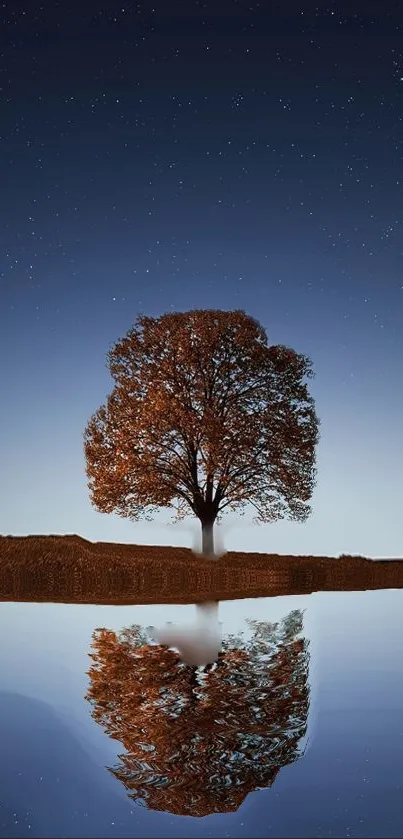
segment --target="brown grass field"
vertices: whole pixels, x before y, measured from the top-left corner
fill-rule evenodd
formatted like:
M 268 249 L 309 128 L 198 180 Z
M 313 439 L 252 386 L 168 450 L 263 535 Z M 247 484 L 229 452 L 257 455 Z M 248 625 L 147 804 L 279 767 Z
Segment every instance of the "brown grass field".
M 27 536 L 0 536 L 0 600 L 75 603 L 110 604 L 195 603 L 207 600 L 223 600 L 308 593 L 324 590 L 350 591 L 372 589 L 403 588 L 403 560 L 376 560 L 347 556 L 338 558 L 251 553 L 229 552 L 217 560 L 208 560 L 183 547 L 132 545 L 88 541 L 76 535 Z

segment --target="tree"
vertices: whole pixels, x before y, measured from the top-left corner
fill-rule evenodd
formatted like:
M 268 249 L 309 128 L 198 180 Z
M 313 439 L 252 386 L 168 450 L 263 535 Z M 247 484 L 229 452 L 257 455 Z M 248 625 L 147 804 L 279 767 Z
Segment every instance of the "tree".
M 92 503 L 100 512 L 114 512 L 135 521 L 143 517 L 150 520 L 159 507 L 175 508 L 177 520 L 191 513 L 201 521 L 203 554 L 214 555 L 213 527 L 226 508 L 243 512 L 248 503 L 256 509 L 256 522 L 269 522 L 286 516 L 292 520 L 305 521 L 310 512 L 309 502 L 315 483 L 315 453 L 319 424 L 306 380 L 313 375 L 310 358 L 284 346 L 269 346 L 263 326 L 243 311 L 193 310 L 183 313 L 165 314 L 157 318 L 140 316 L 124 338 L 117 342 L 108 353 L 108 367 L 116 384 L 104 405 L 91 417 L 83 436 L 89 490 Z
M 143 801 L 148 808 L 184 815 L 203 816 L 209 813 L 234 812 L 254 789 L 271 786 L 281 768 L 298 759 L 302 755 L 301 740 L 306 735 L 309 707 L 309 654 L 307 640 L 302 637 L 302 612 L 296 609 L 277 625 L 248 620 L 251 636 L 227 637 L 214 669 L 194 680 L 194 668 L 184 665 L 178 653 L 161 645 L 150 646 L 141 627 L 134 625 L 118 633 L 101 627 L 93 633 L 87 700 L 91 703 L 93 719 L 104 728 L 105 732 L 124 746 L 125 751 L 109 771 L 122 782 L 131 798 Z

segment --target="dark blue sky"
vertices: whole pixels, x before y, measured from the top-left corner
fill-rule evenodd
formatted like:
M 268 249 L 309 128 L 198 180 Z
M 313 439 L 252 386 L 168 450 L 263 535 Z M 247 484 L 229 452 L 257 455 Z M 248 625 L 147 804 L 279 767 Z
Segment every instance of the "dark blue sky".
M 397 2 L 275 3 L 234 0 L 127 2 L 13 2 L 0 7 L 1 42 L 0 207 L 1 237 L 0 296 L 0 367 L 2 402 L 0 531 L 4 533 L 76 532 L 91 539 L 189 544 L 192 538 L 184 526 L 166 528 L 169 510 L 153 525 L 133 524 L 92 511 L 87 493 L 82 446 L 83 428 L 112 386 L 104 361 L 109 345 L 123 335 L 140 312 L 153 315 L 192 308 L 243 308 L 263 323 L 271 343 L 285 343 L 311 356 L 317 376 L 312 386 L 322 424 L 313 515 L 305 525 L 285 523 L 252 529 L 234 515 L 224 519 L 226 546 L 279 552 L 401 554 L 403 313 L 403 10 Z

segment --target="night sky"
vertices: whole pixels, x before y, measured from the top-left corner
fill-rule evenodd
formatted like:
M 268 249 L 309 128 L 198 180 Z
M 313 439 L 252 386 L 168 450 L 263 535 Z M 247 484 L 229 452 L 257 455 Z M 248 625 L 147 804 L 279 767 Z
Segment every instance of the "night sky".
M 12 0 L 0 4 L 0 377 L 1 383 L 0 488 L 0 533 L 76 533 L 93 540 L 190 545 L 199 526 L 190 519 L 173 527 L 168 509 L 153 524 L 137 524 L 92 510 L 87 492 L 82 439 L 85 424 L 113 387 L 104 359 L 109 346 L 124 334 L 138 315 L 200 308 L 244 309 L 264 325 L 271 343 L 283 343 L 311 356 L 316 374 L 312 387 L 321 424 L 317 483 L 309 522 L 251 526 L 251 517 L 226 516 L 223 529 L 225 545 L 230 549 L 322 554 L 359 553 L 370 556 L 402 556 L 403 272 L 403 6 L 398 2 L 282 3 L 248 0 L 158 0 L 147 2 Z

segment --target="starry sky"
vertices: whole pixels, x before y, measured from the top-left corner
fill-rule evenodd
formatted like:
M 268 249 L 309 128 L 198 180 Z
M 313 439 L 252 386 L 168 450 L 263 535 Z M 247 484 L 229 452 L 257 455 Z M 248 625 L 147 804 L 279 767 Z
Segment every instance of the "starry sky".
M 77 533 L 92 540 L 192 545 L 200 527 L 190 519 L 172 526 L 170 511 L 162 511 L 153 524 L 134 523 L 92 510 L 87 492 L 82 437 L 85 425 L 112 387 L 105 358 L 108 347 L 124 334 L 141 312 L 152 316 L 195 308 L 243 308 L 265 326 L 270 343 L 285 343 L 310 356 L 317 376 L 311 386 L 321 423 L 317 483 L 309 522 L 253 526 L 252 517 L 226 516 L 220 532 L 227 549 L 338 555 L 342 552 L 378 556 L 402 556 L 403 272 L 403 10 L 398 2 L 365 0 L 323 4 L 245 0 L 103 0 L 54 0 L 0 1 L 0 259 L 0 379 L 1 383 L 0 486 L 0 533 Z

